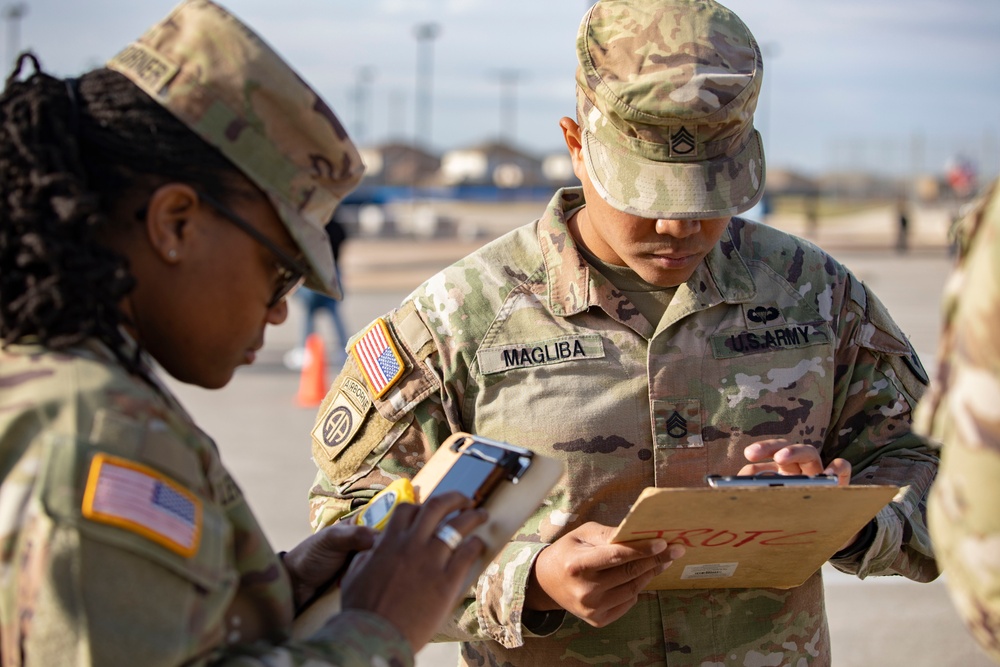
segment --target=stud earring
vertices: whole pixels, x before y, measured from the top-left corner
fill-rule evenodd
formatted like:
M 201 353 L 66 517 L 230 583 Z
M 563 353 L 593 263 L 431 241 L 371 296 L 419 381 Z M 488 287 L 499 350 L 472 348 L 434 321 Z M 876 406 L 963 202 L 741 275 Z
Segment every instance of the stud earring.
M 177 258 L 177 251 L 174 249 L 170 249 L 168 252 L 168 258 L 172 260 Z

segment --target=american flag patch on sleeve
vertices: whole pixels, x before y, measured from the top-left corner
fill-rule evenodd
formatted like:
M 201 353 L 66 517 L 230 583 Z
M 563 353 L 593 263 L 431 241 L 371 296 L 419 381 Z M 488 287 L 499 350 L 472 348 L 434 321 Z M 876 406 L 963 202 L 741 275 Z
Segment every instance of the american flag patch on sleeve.
M 402 377 L 405 367 L 404 363 L 391 338 L 384 320 L 379 317 L 353 345 L 351 349 L 373 393 L 374 398 L 380 398 Z
M 82 513 L 87 519 L 116 526 L 141 535 L 185 557 L 191 557 L 197 552 L 202 527 L 202 503 L 196 496 L 175 481 L 153 469 L 129 460 L 98 453 L 92 461 L 83 500 Z

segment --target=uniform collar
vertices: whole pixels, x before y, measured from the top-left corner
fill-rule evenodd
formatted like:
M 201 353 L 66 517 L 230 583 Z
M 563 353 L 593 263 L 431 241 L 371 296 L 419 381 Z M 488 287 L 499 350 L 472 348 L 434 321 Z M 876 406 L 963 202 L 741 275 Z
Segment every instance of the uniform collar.
M 582 188 L 575 187 L 557 190 L 537 225 L 537 236 L 547 278 L 549 308 L 553 315 L 566 317 L 585 311 L 591 306 L 599 304 L 602 287 L 607 281 L 594 272 L 579 251 L 566 223 L 568 213 L 585 204 Z M 720 241 L 697 268 L 686 283 L 687 289 L 679 289 L 677 297 L 687 293 L 685 310 L 700 310 L 721 302 L 740 303 L 752 300 L 756 295 L 756 287 L 740 249 L 743 241 L 742 230 L 746 221 L 734 217 Z
M 743 232 L 747 222 L 742 218 L 734 217 L 730 222 L 721 239 L 709 253 L 688 281 L 688 285 L 694 290 L 699 290 L 702 283 L 712 282 L 718 300 L 728 303 L 743 303 L 756 299 L 757 289 L 741 248 L 745 240 Z
M 565 317 L 585 311 L 594 303 L 590 276 L 591 268 L 578 250 L 566 223 L 567 213 L 583 205 L 584 201 L 582 187 L 560 189 L 556 192 L 537 226 L 537 235 L 547 277 L 549 308 L 553 315 Z

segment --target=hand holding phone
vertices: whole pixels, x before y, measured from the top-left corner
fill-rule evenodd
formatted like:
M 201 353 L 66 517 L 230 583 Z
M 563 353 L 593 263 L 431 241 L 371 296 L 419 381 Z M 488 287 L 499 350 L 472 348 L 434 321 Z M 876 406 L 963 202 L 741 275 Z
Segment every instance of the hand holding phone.
M 452 445 L 455 451 L 464 445 L 460 455 L 423 501 L 456 490 L 473 501 L 473 507 L 480 507 L 503 480 L 509 480 L 515 484 L 531 464 L 532 451 L 476 436 L 468 436 Z M 380 530 L 385 526 L 394 510 L 400 503 L 418 503 L 412 483 L 407 479 L 398 479 L 374 496 L 355 518 L 355 523 Z
M 396 506 L 402 503 L 416 503 L 414 490 L 410 480 L 403 478 L 390 483 L 387 487 L 374 496 L 356 517 L 355 524 L 365 526 L 381 531 L 388 522 Z

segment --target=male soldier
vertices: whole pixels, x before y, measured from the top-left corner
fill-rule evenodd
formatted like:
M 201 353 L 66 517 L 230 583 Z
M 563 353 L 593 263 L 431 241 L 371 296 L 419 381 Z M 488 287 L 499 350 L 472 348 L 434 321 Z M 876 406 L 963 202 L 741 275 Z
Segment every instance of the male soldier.
M 333 384 L 314 431 L 313 454 L 321 471 L 311 495 L 314 526 L 325 526 L 359 507 L 389 480 L 413 474 L 449 433 L 460 429 L 523 446 L 563 460 L 569 473 L 480 579 L 449 637 L 462 640 L 465 664 L 568 665 L 830 664 L 830 648 L 820 572 L 795 590 L 643 590 L 647 567 L 662 568 L 678 552 L 652 547 L 630 567 L 611 570 L 608 535 L 644 487 L 702 487 L 707 473 L 832 473 L 844 484 L 852 481 L 901 485 L 899 495 L 831 559 L 836 568 L 860 576 L 899 574 L 921 581 L 937 576 L 922 510 L 938 459 L 909 429 L 910 414 L 927 381 L 910 345 L 873 293 L 843 266 L 807 241 L 734 216 L 757 203 L 765 187 L 761 139 L 751 123 L 762 77 L 761 53 L 751 33 L 733 12 L 709 0 L 601 0 L 586 14 L 578 34 L 577 119 L 559 123 L 582 187 L 558 191 L 540 220 L 511 232 L 433 277 L 352 343 L 355 359 Z
M 1000 562 L 997 542 L 1000 537 L 1000 415 L 1000 345 L 995 331 L 1000 315 L 1000 181 L 994 182 L 959 225 L 958 232 L 962 257 L 946 288 L 944 329 L 939 347 L 937 374 L 917 411 L 916 428 L 944 444 L 940 473 L 929 499 L 929 525 L 939 559 L 947 571 L 951 596 L 975 638 L 994 660 L 1000 661 Z

